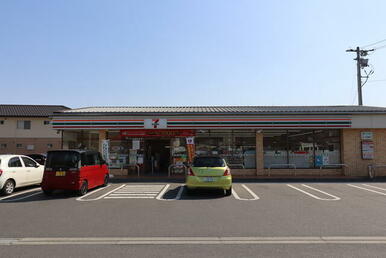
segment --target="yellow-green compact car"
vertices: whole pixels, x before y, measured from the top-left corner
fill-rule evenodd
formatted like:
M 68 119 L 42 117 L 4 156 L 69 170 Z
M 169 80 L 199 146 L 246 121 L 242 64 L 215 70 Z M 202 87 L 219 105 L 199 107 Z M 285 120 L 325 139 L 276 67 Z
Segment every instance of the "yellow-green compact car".
M 186 183 L 187 191 L 189 194 L 192 190 L 202 188 L 208 188 L 223 189 L 226 195 L 228 196 L 232 194 L 232 177 L 228 166 L 223 158 L 216 156 L 196 156 L 194 160 L 188 171 L 186 178 Z

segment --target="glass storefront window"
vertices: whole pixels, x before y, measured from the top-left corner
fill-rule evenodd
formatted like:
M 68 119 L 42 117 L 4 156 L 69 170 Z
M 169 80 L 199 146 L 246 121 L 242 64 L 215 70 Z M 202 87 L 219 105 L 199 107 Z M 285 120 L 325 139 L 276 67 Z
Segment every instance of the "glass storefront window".
M 170 164 L 178 165 L 173 168 L 173 173 L 183 173 L 184 171 L 183 164 L 187 165 L 187 157 L 186 138 L 122 138 L 120 132 L 108 132 L 108 138 L 110 141 L 110 147 L 109 151 L 110 157 L 110 168 L 131 168 L 138 163 L 145 171 L 150 172 L 154 170 L 158 170 L 167 171 Z M 165 152 L 170 152 L 170 155 L 166 155 Z M 154 167 L 152 169 L 152 163 L 154 163 Z
M 340 134 L 339 130 L 316 130 L 314 134 L 315 144 L 315 167 L 319 167 L 323 164 L 337 164 L 341 163 L 340 152 L 341 147 L 340 142 Z
M 224 158 L 231 168 L 248 169 L 252 169 L 256 168 L 256 134 L 254 130 L 198 130 L 195 139 L 196 155 L 218 155 Z
M 129 151 L 128 151 L 130 147 L 129 144 L 131 142 L 121 140 L 121 137 L 119 132 L 108 132 L 108 138 L 110 142 L 109 147 L 109 162 L 110 160 L 109 167 L 112 168 L 126 168 L 129 163 Z
M 288 143 L 288 160 L 289 164 L 294 164 L 298 168 L 314 168 L 313 137 L 313 130 L 290 130 L 287 135 Z
M 97 131 L 91 131 L 82 130 L 78 131 L 63 131 L 63 149 L 83 149 L 94 150 L 98 151 L 99 149 L 99 132 Z
M 288 149 L 287 142 L 287 130 L 274 130 L 272 131 L 264 132 L 263 144 L 264 148 L 264 167 L 268 168 L 271 164 L 272 165 L 288 164 L 288 160 L 287 149 Z
M 289 164 L 294 164 L 298 168 L 319 168 L 323 165 L 340 164 L 340 130 L 266 130 L 264 133 L 264 141 L 263 145 L 264 149 L 264 167 L 268 168 L 273 165 L 278 165 L 272 167 L 279 168 L 287 168 Z

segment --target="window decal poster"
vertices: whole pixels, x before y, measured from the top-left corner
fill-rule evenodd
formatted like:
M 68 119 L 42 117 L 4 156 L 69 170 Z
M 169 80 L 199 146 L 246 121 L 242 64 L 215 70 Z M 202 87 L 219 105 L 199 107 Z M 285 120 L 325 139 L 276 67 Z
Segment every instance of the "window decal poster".
M 374 159 L 374 142 L 372 141 L 362 141 L 362 159 L 369 160 Z

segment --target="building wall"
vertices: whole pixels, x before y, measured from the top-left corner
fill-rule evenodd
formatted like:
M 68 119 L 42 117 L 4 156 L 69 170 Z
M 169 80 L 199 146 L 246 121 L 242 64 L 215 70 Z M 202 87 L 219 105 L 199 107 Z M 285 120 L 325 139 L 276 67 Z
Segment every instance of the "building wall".
M 0 154 L 12 153 L 19 154 L 44 153 L 51 149 L 61 149 L 61 133 L 56 130 L 53 130 L 51 124 L 44 124 L 44 121 L 50 121 L 50 119 L 46 117 L 39 118 L 23 117 L 0 117 L 0 121 L 4 121 L 0 126 L 0 144 L 6 144 L 6 147 L 0 145 Z M 17 120 L 26 121 L 31 121 L 31 129 L 17 129 Z M 33 149 L 29 150 L 27 148 L 28 145 L 33 146 Z M 23 145 L 19 148 L 15 146 L 19 144 Z
M 50 121 L 49 117 L 43 118 L 20 117 L 14 118 L 5 117 L 1 118 L 0 116 L 0 120 L 4 121 L 5 123 L 0 125 L 0 137 L 3 138 L 61 138 L 61 134 L 54 130 L 50 124 L 44 126 L 44 121 Z M 17 121 L 23 120 L 31 121 L 31 130 L 21 129 L 17 129 Z
M 7 148 L 0 148 L 0 154 L 23 154 L 42 153 L 46 153 L 48 150 L 61 149 L 61 139 L 55 138 L 0 138 L 0 144 L 7 144 Z M 33 150 L 28 150 L 26 146 L 31 145 L 34 147 Z M 17 148 L 15 144 L 22 144 L 22 148 Z M 48 144 L 52 144 L 52 147 L 49 147 Z
M 368 176 L 367 166 L 371 164 L 386 164 L 386 129 L 343 129 L 342 134 L 342 159 L 343 163 L 347 164 L 346 174 L 353 176 Z M 360 133 L 365 132 L 373 132 L 374 152 L 374 160 L 362 160 L 361 143 L 361 138 Z M 379 173 L 385 174 L 386 170 L 382 168 L 378 169 Z
M 386 128 L 386 115 L 382 114 L 374 114 L 370 115 L 353 115 L 352 118 L 352 128 L 359 128 L 357 129 L 364 128 L 368 128 L 379 129 Z

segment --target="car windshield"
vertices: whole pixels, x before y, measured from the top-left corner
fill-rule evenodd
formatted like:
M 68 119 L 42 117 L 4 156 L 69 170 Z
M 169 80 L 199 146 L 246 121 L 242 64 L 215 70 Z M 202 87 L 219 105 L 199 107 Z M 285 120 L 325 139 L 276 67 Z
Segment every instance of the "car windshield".
M 223 159 L 219 157 L 196 157 L 193 162 L 193 167 L 225 167 L 225 163 Z
M 50 151 L 47 156 L 46 167 L 47 167 L 51 168 L 56 167 L 77 168 L 79 163 L 80 155 L 78 152 L 74 151 Z

